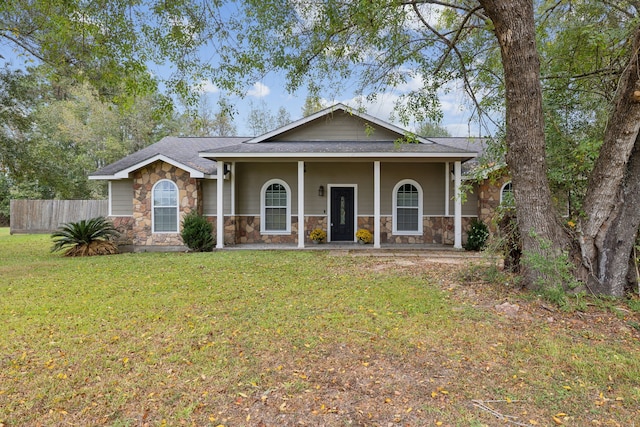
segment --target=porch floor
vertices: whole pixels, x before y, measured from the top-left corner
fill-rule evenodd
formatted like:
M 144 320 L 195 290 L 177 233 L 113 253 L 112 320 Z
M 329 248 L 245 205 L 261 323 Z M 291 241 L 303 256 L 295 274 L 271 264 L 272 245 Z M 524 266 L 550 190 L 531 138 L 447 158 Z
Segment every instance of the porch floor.
M 297 244 L 276 244 L 272 243 L 258 244 L 249 244 L 225 245 L 222 250 L 298 250 L 347 252 L 353 255 L 398 256 L 416 256 L 435 257 L 439 256 L 448 257 L 470 257 L 474 258 L 481 255 L 476 252 L 468 252 L 463 249 L 456 249 L 450 245 L 428 244 L 381 244 L 381 248 L 374 248 L 372 244 L 368 244 L 364 245 L 353 242 L 330 242 L 319 244 L 306 244 L 304 248 L 298 248 Z

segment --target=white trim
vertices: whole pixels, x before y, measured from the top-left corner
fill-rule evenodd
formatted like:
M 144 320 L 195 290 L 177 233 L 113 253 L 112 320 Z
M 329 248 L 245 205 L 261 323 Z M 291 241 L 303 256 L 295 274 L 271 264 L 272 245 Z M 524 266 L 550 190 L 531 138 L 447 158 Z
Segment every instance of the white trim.
M 220 159 L 247 159 L 270 158 L 293 158 L 297 159 L 304 158 L 329 158 L 333 159 L 337 158 L 354 159 L 360 158 L 364 159 L 397 158 L 406 158 L 410 159 L 419 158 L 446 158 L 468 160 L 477 157 L 477 153 L 427 153 L 405 152 L 373 152 L 351 153 L 329 153 L 325 152 L 317 153 L 307 153 L 299 151 L 286 153 L 276 152 L 253 153 L 213 152 L 203 152 L 199 153 L 200 157 Z
M 380 248 L 381 246 L 380 240 L 381 228 L 380 222 L 381 212 L 381 193 L 380 195 L 381 180 L 380 167 L 381 165 L 379 160 L 374 161 L 374 234 L 374 248 Z
M 354 232 L 353 241 L 356 241 L 355 233 L 357 232 L 358 228 L 358 184 L 327 184 L 327 229 L 327 241 L 330 242 L 332 241 L 331 236 L 331 189 L 335 187 L 350 187 L 354 188 L 354 215 L 353 219 L 354 223 Z
M 152 234 L 172 234 L 179 233 L 180 217 L 180 198 L 179 189 L 177 185 L 174 181 L 167 179 L 161 179 L 154 184 L 151 190 L 151 206 Z M 172 184 L 176 191 L 176 227 L 175 231 L 155 231 L 155 209 L 156 207 L 154 201 L 155 198 L 154 193 L 157 186 L 163 182 L 168 182 Z M 173 207 L 171 206 L 159 206 L 162 207 Z
M 269 179 L 262 187 L 260 193 L 260 202 L 261 208 L 260 219 L 260 232 L 264 235 L 287 235 L 291 234 L 291 205 L 292 193 L 288 184 L 283 179 Z M 286 230 L 265 230 L 266 222 L 265 220 L 266 216 L 265 193 L 268 187 L 273 184 L 280 184 L 285 187 L 287 194 L 286 217 Z
M 220 249 L 224 248 L 224 178 L 224 162 L 217 162 L 217 184 L 216 188 L 217 192 L 216 197 L 216 248 Z
M 108 181 L 108 216 L 113 216 L 112 213 L 112 182 L 110 181 Z
M 423 191 L 421 185 L 416 181 L 412 179 L 403 179 L 394 186 L 392 193 L 392 233 L 395 235 L 423 235 L 423 221 L 419 220 L 423 217 Z M 406 184 L 409 184 L 415 187 L 418 192 L 418 207 L 417 211 L 418 215 L 418 230 L 412 231 L 405 230 L 399 231 L 397 228 L 397 208 L 398 210 L 397 201 L 397 193 L 400 187 Z
M 205 174 L 191 167 L 185 165 L 161 154 L 157 155 L 120 171 L 112 175 L 89 176 L 88 178 L 92 180 L 117 179 L 124 179 L 129 178 L 129 173 L 148 165 L 157 161 L 162 161 L 189 173 L 191 178 L 205 178 Z
M 462 214 L 461 175 L 461 162 L 457 160 L 454 164 L 454 237 L 454 248 L 458 249 L 462 249 Z
M 236 167 L 236 163 L 232 161 L 230 169 L 231 173 L 230 186 L 231 184 L 230 193 L 230 202 L 231 204 L 230 215 L 235 215 L 236 203 L 236 193 L 235 189 L 236 185 L 235 186 L 236 180 L 235 173 Z
M 305 227 L 304 212 L 305 203 L 304 194 L 304 188 L 305 184 L 304 175 L 305 161 L 298 161 L 298 210 L 297 214 L 298 218 L 298 248 L 304 248 Z
M 511 189 L 510 191 L 512 194 L 513 197 L 513 190 L 512 181 L 507 181 L 501 186 L 500 191 L 500 204 L 504 203 L 503 202 L 503 194 L 504 190 L 507 185 L 511 185 Z
M 343 111 L 351 115 L 355 116 L 398 134 L 402 138 L 408 131 L 368 114 L 359 112 L 354 108 L 338 103 L 299 120 L 293 122 L 287 125 L 246 141 L 246 143 L 259 143 L 299 127 L 317 119 L 334 113 L 337 111 Z M 433 142 L 416 135 L 415 138 L 420 142 L 426 144 L 433 144 Z

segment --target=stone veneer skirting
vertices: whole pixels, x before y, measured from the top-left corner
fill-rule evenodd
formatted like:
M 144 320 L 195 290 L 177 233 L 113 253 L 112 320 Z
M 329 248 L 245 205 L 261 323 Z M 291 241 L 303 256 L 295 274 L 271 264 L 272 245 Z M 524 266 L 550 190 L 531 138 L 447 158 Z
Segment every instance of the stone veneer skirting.
M 297 244 L 297 217 L 293 216 L 292 221 L 291 232 L 285 235 L 260 234 L 260 216 L 227 216 L 225 220 L 225 245 L 258 244 Z M 382 216 L 381 221 L 381 244 L 435 244 L 454 245 L 454 217 L 423 217 L 423 235 L 394 235 L 392 229 L 392 216 Z M 139 245 L 141 240 L 135 238 L 134 227 L 135 222 L 133 217 L 111 217 L 115 227 L 122 233 L 117 243 Z M 305 244 L 311 244 L 309 237 L 310 232 L 317 227 L 327 231 L 327 216 L 307 216 L 305 220 Z M 176 237 L 180 240 L 164 239 L 160 237 L 175 235 L 164 233 L 146 240 L 155 243 L 144 243 L 142 245 L 171 246 L 165 242 L 175 242 L 171 245 L 178 246 L 183 244 L 179 236 Z M 373 233 L 373 217 L 358 217 L 358 229 L 363 228 L 367 229 Z M 462 220 L 463 232 L 463 245 L 466 240 L 467 234 L 472 218 L 463 216 Z M 208 216 L 207 220 L 213 224 L 215 235 L 216 216 Z
M 278 243 L 297 244 L 298 238 L 298 222 L 296 216 L 292 216 L 291 232 L 285 235 L 260 234 L 260 216 L 236 216 L 234 217 L 225 217 L 225 236 L 224 240 L 226 245 L 245 244 Z M 381 221 L 381 244 L 437 244 L 454 245 L 454 217 L 423 217 L 423 235 L 394 235 L 392 229 L 392 216 L 382 216 Z M 305 221 L 305 244 L 311 244 L 309 237 L 310 232 L 317 227 L 327 231 L 327 216 L 306 216 Z M 358 228 L 365 228 L 373 233 L 374 217 L 358 217 Z M 466 233 L 473 218 L 463 216 L 462 220 L 463 232 L 463 244 L 466 240 Z M 215 231 L 216 216 L 208 216 L 208 221 L 212 223 Z

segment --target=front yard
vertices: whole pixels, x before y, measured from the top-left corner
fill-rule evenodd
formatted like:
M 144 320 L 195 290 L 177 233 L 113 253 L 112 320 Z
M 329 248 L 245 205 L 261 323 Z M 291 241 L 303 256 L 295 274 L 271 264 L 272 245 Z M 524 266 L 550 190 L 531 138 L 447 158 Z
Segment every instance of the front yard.
M 8 229 L 0 229 L 0 426 L 68 425 L 151 426 L 169 425 L 220 426 L 471 426 L 518 425 L 629 426 L 640 418 L 640 303 L 588 300 L 582 312 L 565 313 L 504 283 L 487 284 L 464 272 L 468 266 L 420 257 L 373 257 L 315 251 L 226 251 L 214 253 L 132 254 L 72 259 L 49 253 L 49 236 L 8 236 Z M 495 306 L 518 308 L 504 313 Z

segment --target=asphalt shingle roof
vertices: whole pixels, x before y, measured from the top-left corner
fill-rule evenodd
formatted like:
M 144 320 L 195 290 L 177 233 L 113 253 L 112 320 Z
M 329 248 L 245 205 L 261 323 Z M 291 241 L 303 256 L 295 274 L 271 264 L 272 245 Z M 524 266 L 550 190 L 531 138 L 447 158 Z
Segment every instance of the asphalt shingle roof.
M 476 153 L 476 150 L 469 150 L 436 143 L 431 144 L 417 143 L 398 144 L 393 141 L 377 141 L 373 142 L 351 141 L 294 141 L 292 142 L 275 142 L 245 143 L 203 151 L 211 154 L 215 157 L 215 153 L 234 154 L 261 154 L 265 153 L 302 154 L 342 153 L 347 154 L 370 153 L 423 153 L 446 154 L 459 154 Z
M 200 157 L 198 152 L 226 147 L 233 146 L 250 139 L 246 137 L 165 137 L 159 141 L 143 149 L 129 155 L 90 174 L 90 176 L 110 176 L 160 155 L 164 156 L 176 162 L 189 167 L 205 174 L 216 174 L 216 162 L 212 160 Z

